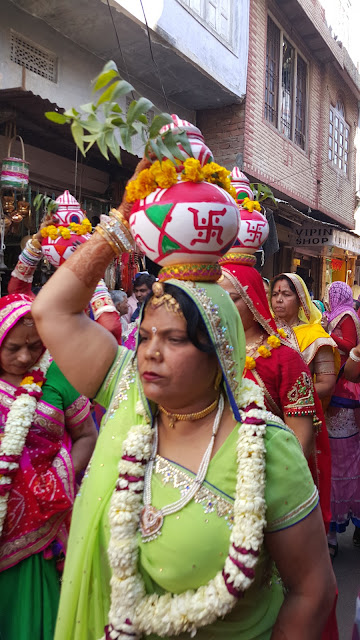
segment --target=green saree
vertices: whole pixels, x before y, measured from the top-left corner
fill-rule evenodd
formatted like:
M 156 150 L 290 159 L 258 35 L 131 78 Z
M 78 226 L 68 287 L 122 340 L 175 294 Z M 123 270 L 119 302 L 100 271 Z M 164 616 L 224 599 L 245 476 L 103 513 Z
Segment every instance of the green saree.
M 88 472 L 76 500 L 64 576 L 55 640 L 97 640 L 102 637 L 110 605 L 110 569 L 107 556 L 109 537 L 108 509 L 118 474 L 117 465 L 121 456 L 123 441 L 132 425 L 139 422 L 138 407 L 139 398 L 150 412 L 137 377 L 135 355 L 121 348 L 96 398 L 108 410 Z M 143 543 L 139 534 L 139 565 L 148 593 L 181 592 L 187 589 L 195 589 L 210 580 L 223 566 L 228 550 L 237 472 L 236 453 L 237 429 L 234 430 L 211 460 L 205 480 L 197 496 L 180 511 L 166 517 L 160 536 L 151 542 Z M 271 533 L 292 525 L 308 515 L 316 506 L 318 498 L 312 479 L 296 438 L 282 423 L 268 421 L 266 437 L 266 476 L 267 532 Z M 241 378 L 244 356 L 244 337 L 238 313 L 230 298 L 219 286 L 212 284 L 191 285 L 173 280 L 169 282 L 183 289 L 194 301 L 201 312 L 217 352 L 224 375 L 226 391 L 236 419 L 240 421 L 237 405 L 241 397 Z M 198 630 L 196 637 L 200 640 L 268 640 L 283 599 L 281 584 L 276 580 L 270 557 L 263 546 L 257 565 L 255 581 L 229 615 L 213 624 Z M 195 474 L 175 463 L 157 456 L 152 482 L 152 503 L 158 508 L 179 498 Z M 189 634 L 180 634 L 180 640 L 189 639 Z M 157 640 L 158 636 L 150 635 L 150 640 Z

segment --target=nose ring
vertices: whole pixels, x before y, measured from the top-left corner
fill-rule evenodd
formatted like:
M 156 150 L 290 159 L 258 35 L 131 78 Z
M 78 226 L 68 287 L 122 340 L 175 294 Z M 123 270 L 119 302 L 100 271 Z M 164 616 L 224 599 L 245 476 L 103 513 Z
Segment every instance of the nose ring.
M 156 351 L 155 354 L 156 357 L 159 357 L 160 355 L 160 351 Z

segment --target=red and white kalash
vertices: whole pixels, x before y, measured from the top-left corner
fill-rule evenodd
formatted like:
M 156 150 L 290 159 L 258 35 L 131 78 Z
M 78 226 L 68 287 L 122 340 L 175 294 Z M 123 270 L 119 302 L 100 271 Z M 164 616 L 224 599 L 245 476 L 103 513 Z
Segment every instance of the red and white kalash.
M 74 243 L 78 242 L 82 243 L 87 241 L 91 237 L 89 233 L 78 235 L 70 230 L 70 238 L 66 239 L 61 236 L 54 240 L 49 237 L 42 239 L 42 248 L 43 254 L 54 267 L 60 266 L 67 258 L 71 256 L 74 250 Z M 61 226 L 69 228 L 70 223 L 81 224 L 86 218 L 85 214 L 77 200 L 73 197 L 67 189 L 63 194 L 56 199 L 58 206 L 57 212 L 53 214 L 54 224 L 57 227 Z
M 230 252 L 246 254 L 254 254 L 263 245 L 269 234 L 269 226 L 265 215 L 255 209 L 252 212 L 242 206 L 244 199 L 248 198 L 253 201 L 254 197 L 250 186 L 250 182 L 246 175 L 240 171 L 238 167 L 234 167 L 231 173 L 231 185 L 235 188 L 240 212 L 241 222 L 239 233 L 233 247 Z
M 135 202 L 129 220 L 132 234 L 138 246 L 150 259 L 164 267 L 188 264 L 213 264 L 231 248 L 239 232 L 239 210 L 233 198 L 225 191 L 216 185 L 206 182 L 195 183 L 191 182 L 183 182 L 179 176 L 177 184 L 167 189 L 159 188 L 145 198 Z M 185 130 L 191 146 L 193 155 L 203 166 L 213 160 L 212 153 L 205 143 L 201 131 L 192 124 L 173 115 L 173 123 L 162 128 L 160 133 L 164 133 L 170 128 L 174 130 Z

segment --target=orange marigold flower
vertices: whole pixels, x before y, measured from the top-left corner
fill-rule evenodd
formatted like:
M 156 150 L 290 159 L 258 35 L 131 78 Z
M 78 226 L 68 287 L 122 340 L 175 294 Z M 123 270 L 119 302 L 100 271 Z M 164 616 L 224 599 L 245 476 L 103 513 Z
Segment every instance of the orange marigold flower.
M 173 163 L 168 159 L 161 162 L 155 161 L 149 169 L 159 187 L 164 189 L 169 188 L 174 185 L 177 181 L 177 175 L 175 167 Z
M 201 165 L 199 160 L 194 158 L 187 158 L 184 163 L 184 168 L 180 178 L 184 181 L 199 182 L 204 181 L 204 176 Z
M 271 356 L 271 352 L 264 344 L 257 349 L 257 351 L 261 357 L 267 358 Z
M 259 202 L 254 200 L 249 200 L 251 199 L 247 197 L 243 199 L 242 206 L 242 207 L 248 210 L 251 214 L 254 210 L 254 209 L 260 212 L 261 212 L 261 206 Z
M 278 332 L 281 337 L 286 338 L 287 338 L 287 335 L 284 329 L 283 328 L 279 328 L 281 329 L 278 329 Z
M 244 364 L 245 369 L 250 370 L 254 369 L 256 366 L 256 362 L 254 358 L 249 356 L 246 356 L 245 361 L 245 366 Z
M 267 342 L 272 348 L 277 348 L 281 345 L 281 341 L 280 340 L 277 336 L 273 335 L 272 335 L 268 337 Z

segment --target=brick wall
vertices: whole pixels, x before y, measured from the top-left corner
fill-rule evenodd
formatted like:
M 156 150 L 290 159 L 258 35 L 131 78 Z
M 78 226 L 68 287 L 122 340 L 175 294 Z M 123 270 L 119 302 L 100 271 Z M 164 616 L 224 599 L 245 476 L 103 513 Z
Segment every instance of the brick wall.
M 197 122 L 214 154 L 216 160 L 230 169 L 234 166 L 238 153 L 243 154 L 243 169 L 252 179 L 265 182 L 296 207 L 299 203 L 312 209 L 317 209 L 350 228 L 354 227 L 353 219 L 355 204 L 355 161 L 354 140 L 357 118 L 357 100 L 332 64 L 320 64 L 313 56 L 295 30 L 275 5 L 269 4 L 264 0 L 250 0 L 250 36 L 246 100 L 243 104 L 220 109 L 197 112 Z M 305 151 L 289 140 L 264 118 L 264 108 L 267 20 L 269 10 L 308 63 L 308 116 L 307 141 Z M 330 103 L 335 105 L 339 91 L 345 106 L 346 121 L 351 128 L 349 171 L 347 177 L 328 162 L 328 136 Z M 317 7 L 318 3 L 309 0 L 306 4 L 309 12 L 311 4 Z
M 203 133 L 207 144 L 213 152 L 215 161 L 230 169 L 236 164 L 236 159 L 239 153 L 243 155 L 244 147 L 245 113 L 245 102 L 238 104 L 216 109 L 201 111 L 197 111 L 197 125 Z

